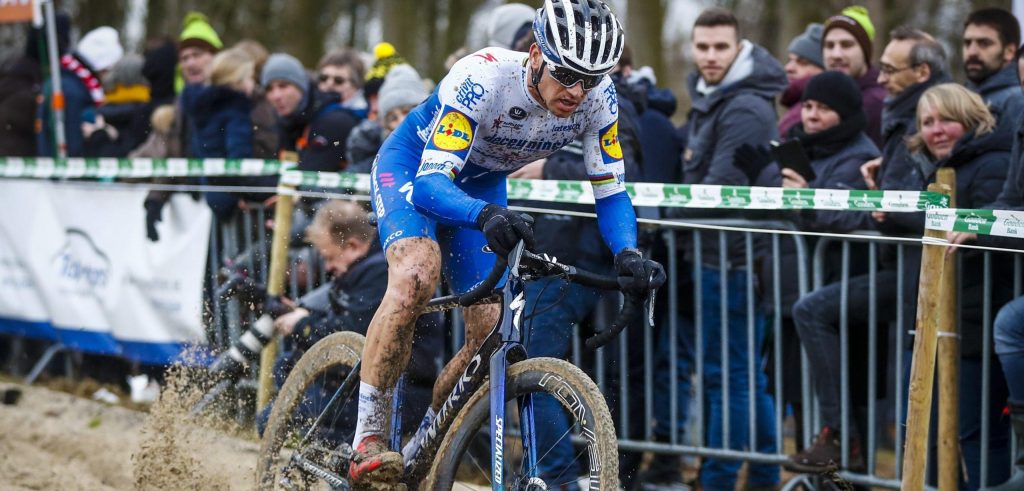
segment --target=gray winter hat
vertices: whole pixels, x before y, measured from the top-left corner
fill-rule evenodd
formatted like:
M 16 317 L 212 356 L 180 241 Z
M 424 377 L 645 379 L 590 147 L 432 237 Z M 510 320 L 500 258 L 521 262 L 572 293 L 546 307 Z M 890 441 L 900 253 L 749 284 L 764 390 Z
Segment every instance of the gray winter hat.
M 537 10 L 521 3 L 511 3 L 496 7 L 491 11 L 487 29 L 487 46 L 499 47 L 506 49 L 511 49 L 516 34 L 524 24 L 532 24 Z
M 809 61 L 822 68 L 824 68 L 822 44 L 823 25 L 819 23 L 810 23 L 804 32 L 793 39 L 789 45 L 788 52 L 796 55 Z
M 263 67 L 261 75 L 261 85 L 265 90 L 273 80 L 283 80 L 296 85 L 304 94 L 308 89 L 310 80 L 303 66 L 299 60 L 291 55 L 284 53 L 274 53 L 268 58 Z
M 413 67 L 405 63 L 394 67 L 389 71 L 378 93 L 378 113 L 381 122 L 392 109 L 406 105 L 417 105 L 427 98 L 429 94 L 421 78 Z
M 107 92 L 112 92 L 118 85 L 125 86 L 141 85 L 150 86 L 149 81 L 143 76 L 142 71 L 144 63 L 144 58 L 138 54 L 128 53 L 115 63 L 103 79 L 104 89 Z

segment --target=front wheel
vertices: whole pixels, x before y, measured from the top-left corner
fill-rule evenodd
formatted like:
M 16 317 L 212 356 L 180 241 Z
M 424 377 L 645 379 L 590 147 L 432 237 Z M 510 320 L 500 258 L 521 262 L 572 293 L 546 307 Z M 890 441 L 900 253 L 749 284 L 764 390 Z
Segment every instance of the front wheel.
M 348 387 L 358 387 L 358 373 L 352 373 L 362 354 L 365 338 L 356 332 L 338 332 L 325 337 L 308 350 L 290 372 L 275 401 L 263 436 L 257 466 L 257 485 L 259 490 L 286 489 L 316 489 L 325 488 L 347 473 L 347 460 L 338 448 L 347 448 L 353 437 L 355 412 L 358 408 L 354 389 L 342 394 L 330 410 L 325 412 L 328 402 L 342 386 L 343 381 L 348 380 Z M 311 466 L 302 468 L 296 464 L 296 457 L 300 457 Z M 331 476 L 317 470 L 311 471 L 312 466 L 331 472 Z
M 505 489 L 524 491 L 554 490 L 575 483 L 582 489 L 601 490 L 618 490 L 618 466 L 617 443 L 613 422 L 603 396 L 592 380 L 578 368 L 565 361 L 551 358 L 535 358 L 511 365 L 506 378 L 506 401 L 516 400 L 515 409 L 506 413 L 509 424 L 505 424 L 502 439 L 504 466 L 501 474 Z M 453 421 L 451 429 L 445 437 L 426 481 L 421 489 L 440 490 L 459 489 L 479 489 L 464 484 L 471 483 L 491 486 L 494 458 L 490 455 L 489 430 L 489 401 L 491 384 L 489 380 L 475 392 Z M 525 457 L 522 424 L 518 425 L 527 394 L 536 400 L 546 396 L 557 402 L 568 423 L 568 427 L 554 428 L 550 422 L 535 416 L 534 435 L 543 434 L 547 448 L 535 448 L 528 450 L 536 456 L 537 466 L 532 468 Z

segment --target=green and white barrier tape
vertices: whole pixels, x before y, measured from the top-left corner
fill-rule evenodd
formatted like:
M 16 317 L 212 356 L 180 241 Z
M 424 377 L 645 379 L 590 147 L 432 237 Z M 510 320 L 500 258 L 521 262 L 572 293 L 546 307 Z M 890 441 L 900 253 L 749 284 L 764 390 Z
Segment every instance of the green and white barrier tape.
M 931 209 L 926 214 L 926 228 L 934 230 L 953 232 L 966 232 L 987 235 L 993 235 L 1018 238 L 1024 238 L 1024 211 L 989 210 L 981 209 Z
M 790 210 L 804 209 L 909 212 L 948 207 L 948 199 L 943 195 L 929 192 L 802 189 L 730 186 L 641 183 L 628 183 L 627 189 L 635 205 L 698 208 Z M 281 184 L 294 186 L 327 188 L 369 193 L 370 180 L 367 174 L 305 172 L 290 170 L 294 163 L 256 159 L 87 159 L 13 158 L 0 158 L 0 177 L 21 178 L 134 178 L 212 176 L 252 176 L 281 174 Z M 508 179 L 508 199 L 569 203 L 591 204 L 595 201 L 590 183 L 576 181 L 544 181 Z
M 791 189 L 760 187 L 642 183 L 628 183 L 626 186 L 634 205 L 701 208 L 788 210 L 805 209 L 904 212 L 920 211 L 933 207 L 948 207 L 948 198 L 937 193 L 906 191 L 884 191 Z M 534 180 L 508 179 L 508 199 L 583 204 L 594 204 L 594 197 L 589 183 L 577 181 Z M 330 188 L 343 188 L 366 193 L 370 192 L 368 175 L 285 171 L 280 182 L 285 185 Z
M 17 178 L 131 178 L 176 177 L 209 176 L 249 176 L 272 175 L 280 173 L 283 167 L 292 167 L 293 163 L 274 160 L 250 159 L 127 159 L 105 158 L 72 158 L 60 160 L 49 158 L 30 158 L 0 157 L 0 177 Z

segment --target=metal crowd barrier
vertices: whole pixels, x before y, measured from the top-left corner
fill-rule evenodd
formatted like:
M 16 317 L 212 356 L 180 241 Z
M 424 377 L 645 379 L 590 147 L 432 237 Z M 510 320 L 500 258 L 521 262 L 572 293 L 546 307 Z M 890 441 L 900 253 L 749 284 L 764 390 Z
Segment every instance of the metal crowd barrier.
M 621 450 L 720 458 L 779 465 L 786 460 L 785 423 L 788 408 L 783 406 L 781 276 L 795 281 L 801 295 L 824 286 L 828 273 L 824 259 L 828 246 L 839 244 L 841 260 L 838 276 L 841 283 L 840 352 L 843 465 L 850 461 L 850 359 L 846 353 L 850 343 L 849 292 L 853 251 L 866 247 L 869 277 L 867 427 L 864 433 L 866 470 L 862 473 L 842 471 L 841 476 L 856 484 L 899 490 L 903 456 L 903 435 L 900 426 L 905 410 L 904 357 L 908 356 L 902 330 L 912 319 L 906 318 L 902 285 L 919 279 L 902 277 L 902 266 L 908 247 L 922 247 L 918 244 L 896 244 L 897 264 L 896 327 L 888 330 L 893 336 L 892 359 L 883 357 L 891 376 L 891 422 L 880 423 L 878 397 L 877 374 L 883 359 L 878 352 L 878 304 L 893 299 L 877 297 L 879 241 L 860 238 L 819 238 L 812 253 L 806 237 L 750 230 L 761 227 L 793 231 L 789 223 L 734 220 L 690 220 L 685 224 L 674 224 L 662 230 L 668 251 L 680 251 L 680 243 L 690 242 L 693 257 L 685 258 L 674 252 L 667 257 L 669 314 L 641 333 L 626 331 L 617 344 L 590 355 L 583 353 L 579 326 L 574 327 L 572 360 L 589 371 L 613 403 Z M 715 236 L 720 249 L 725 249 L 729 235 L 741 235 L 747 265 L 766 251 L 772 269 L 773 297 L 764 304 L 770 312 L 774 367 L 775 453 L 755 452 L 757 428 L 753 396 L 749 398 L 748 421 L 734 422 L 723 416 L 723 441 L 728 442 L 730 429 L 745 424 L 751 436 L 746 448 L 712 448 L 705 444 L 706 414 L 700 268 L 692 268 L 693 292 L 683 291 L 687 263 L 702 265 L 701 242 Z M 784 209 L 806 208 L 809 196 L 842 209 L 867 210 L 879 206 L 909 207 L 902 211 L 948 205 L 932 194 L 895 192 L 895 198 L 904 204 L 886 205 L 891 197 L 862 192 L 804 191 L 672 186 L 636 184 L 634 203 L 658 206 L 665 200 L 694 201 L 698 207 L 733 207 L 731 203 L 776 202 Z M 140 172 L 150 176 L 165 173 L 277 173 L 277 162 L 220 161 L 194 162 L 137 161 L 126 167 L 117 161 L 71 161 L 51 163 L 42 159 L 4 159 L 3 175 L 41 177 L 109 177 Z M 217 286 L 225 258 L 239 258 L 256 281 L 267 281 L 271 243 L 266 210 L 257 204 L 225 223 L 216 222 L 210 239 L 209 288 Z M 653 402 L 656 390 L 654 377 L 655 330 L 669 329 L 669 420 L 670 435 L 667 442 L 656 440 Z M 225 348 L 255 316 L 235 298 L 224 302 L 213 294 L 208 297 L 210 342 L 216 348 Z M 992 321 L 999 305 L 993 305 L 993 272 L 993 251 L 983 253 L 982 372 L 980 390 L 984 396 L 991 391 Z M 295 298 L 327 280 L 316 253 L 308 248 L 292 252 L 289 259 L 295 272 L 305 266 L 306 276 L 290 275 L 289 297 Z M 800 375 L 804 409 L 802 446 L 807 446 L 820 425 L 819 402 L 815 398 L 805 352 L 801 353 L 804 368 Z M 585 200 L 587 190 L 549 181 L 509 185 L 531 197 L 568 192 L 567 199 Z M 365 176 L 321 175 L 307 184 L 309 176 L 284 174 L 282 183 L 336 187 L 342 180 L 358 188 Z M 747 358 L 753 361 L 755 352 L 765 348 L 754 344 L 755 281 L 751 273 L 743 286 L 747 295 Z M 981 484 L 988 483 L 990 411 L 988 398 L 981 397 Z M 642 414 L 635 414 L 629 402 L 638 400 L 628 382 L 637 378 L 629 369 L 632 356 L 641 356 Z M 879 430 L 893 428 L 893 472 L 881 471 L 878 457 L 888 450 L 878 443 Z M 697 430 L 684 432 L 679 386 L 686 377 L 692 381 L 689 419 Z M 796 271 L 780 271 L 779 255 L 783 242 L 791 240 L 798 259 Z M 683 330 L 679 306 L 686 295 L 694 300 L 693 333 Z M 1014 296 L 1022 295 L 1022 257 L 1014 254 Z M 754 392 L 758 370 L 765 369 L 750 362 L 746 368 L 748 393 Z M 747 230 L 709 232 L 698 230 L 700 224 L 739 227 Z M 728 370 L 722 370 L 722 407 L 729 407 Z M 676 361 L 688 356 L 693 360 L 692 373 L 680 373 Z M 692 336 L 692 352 L 678 352 L 679 336 Z M 722 336 L 722 365 L 728 367 L 728 340 Z M 725 255 L 719 254 L 718 270 L 728 270 Z M 454 315 L 451 324 L 460 335 L 460 316 Z M 458 333 L 451 340 L 453 351 L 462 343 Z M 728 309 L 724 294 L 721 308 L 724 319 Z M 955 212 L 931 211 L 937 217 Z M 638 342 L 642 349 L 630 349 L 630 344 Z M 999 217 L 982 217 L 996 224 Z M 976 209 L 968 218 L 978 221 Z

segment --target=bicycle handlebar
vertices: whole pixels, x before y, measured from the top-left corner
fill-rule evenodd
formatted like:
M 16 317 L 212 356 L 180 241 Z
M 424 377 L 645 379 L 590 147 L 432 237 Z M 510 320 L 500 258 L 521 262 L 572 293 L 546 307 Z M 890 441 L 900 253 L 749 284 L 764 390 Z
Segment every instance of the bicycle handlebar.
M 573 266 L 562 264 L 551 258 L 532 253 L 517 246 L 516 250 L 522 250 L 519 263 L 543 275 L 565 275 L 569 281 L 582 285 L 607 290 L 616 290 L 620 288 L 616 277 L 602 275 L 579 269 Z M 606 344 L 616 337 L 629 323 L 643 303 L 643 297 L 626 294 L 623 306 L 609 328 L 588 338 L 585 343 L 589 349 L 596 349 Z M 502 277 L 508 264 L 508 258 L 499 258 L 486 279 L 458 298 L 458 304 L 464 307 L 471 305 L 491 295 L 495 287 Z

